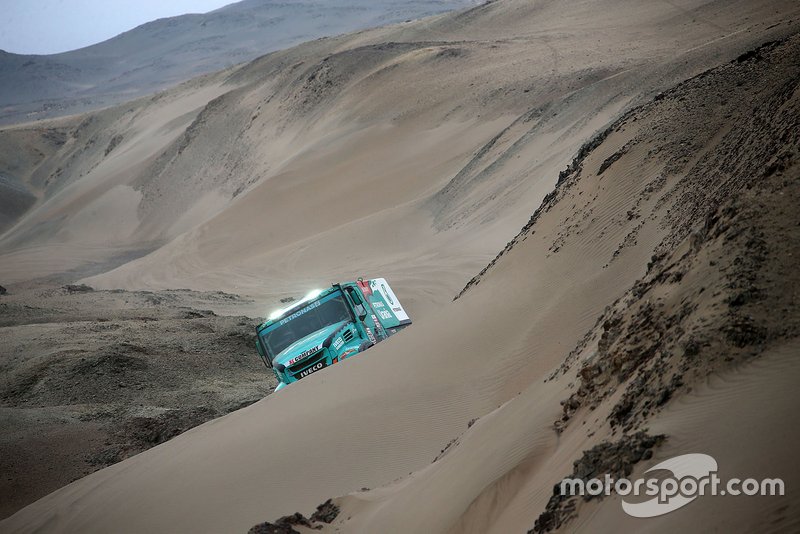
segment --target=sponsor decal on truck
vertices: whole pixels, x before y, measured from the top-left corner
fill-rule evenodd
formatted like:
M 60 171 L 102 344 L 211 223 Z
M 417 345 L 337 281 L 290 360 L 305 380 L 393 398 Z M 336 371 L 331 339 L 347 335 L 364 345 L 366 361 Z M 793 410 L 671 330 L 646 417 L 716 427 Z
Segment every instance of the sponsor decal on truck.
M 305 351 L 293 358 L 288 361 L 286 365 L 290 366 L 300 361 L 313 354 L 322 348 L 321 344 Z
M 257 327 L 256 348 L 265 365 L 272 370 L 279 382 L 276 390 L 361 352 L 382 341 L 411 324 L 410 319 L 387 282 L 382 278 L 367 280 L 360 278 L 356 281 L 334 284 L 326 290 L 313 290 L 293 306 L 273 311 L 267 320 Z
M 402 306 L 386 280 L 382 278 L 379 278 L 369 281 L 370 290 L 374 293 L 378 293 L 389 306 L 392 311 L 399 322 L 408 321 L 410 318 Z M 370 299 L 374 307 L 378 302 L 373 299 Z M 384 319 L 390 319 L 382 314 L 380 315 Z
M 284 318 L 279 323 L 281 326 L 298 317 L 320 306 L 321 302 L 317 301 L 313 302 L 304 308 L 296 312 L 291 315 Z
M 322 361 L 307 369 L 303 370 L 299 375 L 301 379 L 315 372 L 320 370 L 325 367 L 325 363 L 326 362 Z
M 371 343 L 375 344 L 376 343 L 376 339 L 372 331 L 369 327 L 365 326 L 365 330 L 368 337 Z

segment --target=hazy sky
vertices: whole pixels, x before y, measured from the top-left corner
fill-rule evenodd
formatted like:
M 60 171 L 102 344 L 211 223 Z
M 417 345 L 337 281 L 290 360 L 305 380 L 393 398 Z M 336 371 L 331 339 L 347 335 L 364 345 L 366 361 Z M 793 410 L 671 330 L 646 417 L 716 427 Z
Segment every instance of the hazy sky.
M 188 13 L 203 13 L 234 2 L 236 0 L 0 0 L 0 49 L 10 52 L 29 54 L 47 54 L 67 51 L 100 42 L 151 20 Z

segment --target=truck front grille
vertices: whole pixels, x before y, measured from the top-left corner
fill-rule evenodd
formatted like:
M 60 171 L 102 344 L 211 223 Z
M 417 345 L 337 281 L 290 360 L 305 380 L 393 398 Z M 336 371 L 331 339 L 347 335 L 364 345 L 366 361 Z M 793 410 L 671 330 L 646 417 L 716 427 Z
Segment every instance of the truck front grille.
M 342 338 L 345 343 L 350 341 L 352 340 L 354 335 L 352 331 L 348 329 L 342 336 Z
M 320 351 L 293 365 L 288 368 L 293 375 L 297 375 L 303 371 L 313 366 L 325 358 L 325 351 L 320 349 Z

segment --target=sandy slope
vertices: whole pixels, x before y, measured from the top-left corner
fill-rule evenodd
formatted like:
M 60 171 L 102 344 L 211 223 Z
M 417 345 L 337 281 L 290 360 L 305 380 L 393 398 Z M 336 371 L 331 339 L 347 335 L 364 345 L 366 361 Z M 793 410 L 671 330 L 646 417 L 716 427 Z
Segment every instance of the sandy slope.
M 65 141 L 13 174 L 42 200 L 0 239 L 0 278 L 6 284 L 73 268 L 76 275 L 94 265 L 117 265 L 151 250 L 151 254 L 87 282 L 98 287 L 223 289 L 271 300 L 341 278 L 378 273 L 394 279 L 418 316 L 442 304 L 522 225 L 582 142 L 627 106 L 768 39 L 791 32 L 794 3 L 711 2 L 681 9 L 666 3 L 637 6 L 610 0 L 603 2 L 496 2 L 467 12 L 311 43 L 259 59 L 235 71 L 196 80 L 162 95 L 89 116 L 3 130 L 7 147 L 20 136 L 60 132 Z
M 796 463 L 785 440 L 759 440 L 748 427 L 774 428 L 791 415 L 799 320 L 797 313 L 798 195 L 800 42 L 797 37 L 739 56 L 764 41 L 797 32 L 797 6 L 787 2 L 634 3 L 497 1 L 469 12 L 303 45 L 171 92 L 97 115 L 104 127 L 74 136 L 38 166 L 55 168 L 94 134 L 96 141 L 47 187 L 34 170 L 24 179 L 40 188 L 42 201 L 1 239 L 0 276 L 17 283 L 60 271 L 40 259 L 55 258 L 78 274 L 90 261 L 111 262 L 113 254 L 151 246 L 151 253 L 87 280 L 95 286 L 237 288 L 265 305 L 281 296 L 356 273 L 385 275 L 409 306 L 415 325 L 361 357 L 312 376 L 260 402 L 194 429 L 169 442 L 82 479 L 30 505 L 0 525 L 8 531 L 243 532 L 257 523 L 297 511 L 307 514 L 331 496 L 342 511 L 327 529 L 366 532 L 525 532 L 541 520 L 556 481 L 570 474 L 575 460 L 604 440 L 615 442 L 640 429 L 668 434 L 656 459 L 701 448 L 737 474 L 777 473 L 794 481 Z M 725 498 L 640 525 L 621 515 L 616 498 L 577 504 L 577 520 L 558 515 L 562 529 L 636 526 L 665 532 L 682 525 L 713 526 L 722 512 L 733 526 L 763 525 L 762 509 L 775 529 L 792 527 L 798 504 L 795 492 L 762 507 Z M 522 230 L 453 303 L 449 301 L 523 226 Z M 79 118 L 49 125 L 73 133 Z M 11 140 L 43 125 L 3 131 Z M 103 156 L 112 131 L 123 139 Z M 749 447 L 770 446 L 764 455 L 749 455 Z M 735 425 L 720 424 L 720 412 Z
M 681 511 L 657 518 L 642 520 L 628 517 L 621 510 L 618 496 L 598 504 L 592 503 L 583 510 L 570 530 L 589 532 L 628 529 L 642 532 L 695 531 L 710 531 L 716 529 L 731 532 L 788 532 L 797 530 L 800 507 L 796 492 L 789 489 L 798 485 L 800 470 L 794 446 L 798 438 L 797 426 L 786 422 L 795 420 L 798 396 L 794 385 L 800 376 L 797 356 L 800 346 L 796 341 L 780 344 L 763 354 L 758 361 L 699 383 L 696 389 L 668 407 L 651 424 L 651 433 L 666 433 L 670 438 L 654 457 L 652 463 L 691 451 L 702 451 L 713 456 L 719 464 L 721 477 L 783 478 L 790 498 L 780 499 L 765 497 L 716 497 L 702 498 Z M 636 476 L 645 469 L 637 469 Z
M 669 435 L 656 459 L 699 447 L 717 455 L 726 469 L 794 475 L 788 447 L 775 445 L 754 455 L 737 441 L 752 420 L 771 429 L 791 413 L 797 335 L 796 276 L 787 270 L 798 250 L 797 177 L 798 39 L 767 47 L 681 85 L 623 117 L 575 159 L 535 217 L 486 272 L 472 282 L 463 296 L 364 356 L 307 379 L 259 403 L 192 430 L 167 443 L 75 483 L 35 503 L 2 524 L 9 530 L 130 531 L 243 531 L 255 523 L 297 510 L 305 512 L 335 494 L 342 511 L 330 528 L 369 532 L 526 531 L 543 512 L 554 483 L 571 472 L 572 462 L 593 445 L 645 427 Z M 733 526 L 761 524 L 768 518 L 788 527 L 798 503 L 794 492 L 780 506 L 769 502 L 770 517 L 757 515 L 763 508 L 730 499 L 672 514 L 644 527 L 664 532 L 678 525 L 715 525 L 721 509 Z M 578 506 L 578 519 L 564 527 L 631 526 L 613 498 Z M 743 410 L 725 409 L 740 398 L 753 403 Z M 699 424 L 710 430 L 707 437 L 692 432 Z M 738 425 L 719 424 L 719 411 Z M 768 418 L 758 416 L 769 406 L 773 411 Z
M 75 50 L 49 55 L 21 55 L 0 50 L 0 124 L 11 124 L 86 112 L 116 104 L 169 87 L 193 77 L 239 64 L 267 53 L 321 37 L 415 19 L 477 4 L 476 0 L 335 0 L 292 2 L 246 0 L 236 2 L 207 13 L 193 13 L 151 21 L 100 43 Z

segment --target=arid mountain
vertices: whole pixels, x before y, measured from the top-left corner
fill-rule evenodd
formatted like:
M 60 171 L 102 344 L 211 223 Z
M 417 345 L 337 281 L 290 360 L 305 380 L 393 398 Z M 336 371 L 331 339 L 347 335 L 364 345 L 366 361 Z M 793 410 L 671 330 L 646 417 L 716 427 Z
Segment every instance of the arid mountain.
M 399 1 L 331 0 L 308 0 L 297 2 L 262 0 L 244 0 L 204 14 L 188 14 L 149 22 L 101 43 L 76 50 L 50 55 L 23 55 L 0 51 L 0 124 L 15 123 L 91 110 L 154 92 L 201 74 L 212 72 L 244 62 L 269 52 L 321 37 L 418 18 L 478 3 L 472 0 Z
M 793 488 L 783 498 L 702 497 L 680 510 L 643 521 L 624 514 L 619 494 L 597 499 L 559 498 L 552 489 L 563 477 L 621 474 L 637 477 L 661 460 L 692 452 L 715 457 L 722 477 L 782 477 L 789 489 L 800 485 L 797 460 L 798 290 L 800 129 L 800 6 L 795 2 L 706 1 L 672 2 L 498 0 L 465 11 L 303 44 L 104 111 L 0 129 L 1 172 L 37 198 L 0 237 L 0 280 L 13 296 L 44 284 L 77 280 L 105 291 L 221 290 L 246 296 L 226 312 L 260 317 L 282 299 L 334 281 L 379 275 L 389 279 L 415 324 L 367 353 L 322 371 L 263 399 L 51 493 L 0 523 L 6 531 L 318 532 L 368 532 L 727 531 L 797 531 L 800 496 Z M 30 325 L 19 325 L 13 339 L 34 342 Z
M 145 253 L 149 254 L 89 282 L 99 287 L 222 289 L 273 299 L 361 272 L 392 275 L 422 312 L 446 301 L 513 235 L 554 184 L 559 171 L 584 142 L 631 105 L 643 102 L 678 82 L 792 30 L 792 3 L 767 13 L 745 1 L 735 10 L 710 2 L 686 12 L 661 4 L 632 11 L 615 0 L 606 4 L 497 2 L 462 12 L 310 43 L 259 58 L 249 64 L 192 80 L 160 94 L 87 115 L 13 127 L 0 131 L 0 172 L 39 200 L 0 237 L 1 277 L 6 283 L 64 272 L 93 274 Z M 431 276 L 442 269 L 455 269 L 450 277 Z M 37 261 L 55 255 L 59 261 Z

